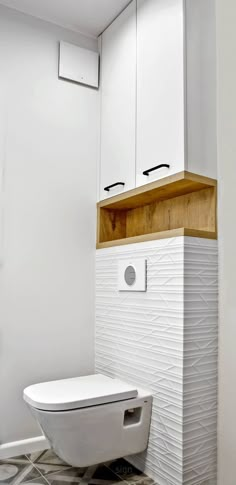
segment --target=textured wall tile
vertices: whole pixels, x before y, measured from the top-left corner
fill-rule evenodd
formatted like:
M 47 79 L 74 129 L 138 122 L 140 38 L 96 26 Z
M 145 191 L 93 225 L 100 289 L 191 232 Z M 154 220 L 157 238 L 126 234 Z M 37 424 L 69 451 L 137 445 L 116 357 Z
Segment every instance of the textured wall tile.
M 215 475 L 216 450 L 217 355 L 217 245 L 215 241 L 191 238 L 174 238 L 106 249 L 97 251 L 96 302 L 96 370 L 112 377 L 117 377 L 151 390 L 154 397 L 151 428 L 148 451 L 130 459 L 133 463 L 154 477 L 159 485 L 192 485 L 199 484 Z M 118 291 L 118 260 L 147 258 L 147 293 L 122 293 Z
M 216 447 L 217 411 L 217 361 L 218 327 L 217 315 L 218 311 L 218 257 L 216 241 L 191 238 L 184 238 L 184 367 L 183 380 L 184 384 L 183 393 L 183 484 L 193 485 L 203 482 L 208 479 L 216 477 L 216 460 L 217 456 Z

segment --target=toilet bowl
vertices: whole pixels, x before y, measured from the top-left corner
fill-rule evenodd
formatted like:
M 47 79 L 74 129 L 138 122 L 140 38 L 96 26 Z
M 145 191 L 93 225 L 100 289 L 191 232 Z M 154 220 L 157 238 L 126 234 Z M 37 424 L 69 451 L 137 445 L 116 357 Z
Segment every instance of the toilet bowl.
M 61 380 L 32 385 L 24 390 L 24 399 L 29 406 L 34 416 L 52 447 L 59 457 L 72 466 L 83 467 L 92 465 L 138 453 L 145 450 L 147 446 L 149 433 L 152 403 L 152 395 L 147 391 L 135 387 L 117 379 L 113 379 L 100 374 Z

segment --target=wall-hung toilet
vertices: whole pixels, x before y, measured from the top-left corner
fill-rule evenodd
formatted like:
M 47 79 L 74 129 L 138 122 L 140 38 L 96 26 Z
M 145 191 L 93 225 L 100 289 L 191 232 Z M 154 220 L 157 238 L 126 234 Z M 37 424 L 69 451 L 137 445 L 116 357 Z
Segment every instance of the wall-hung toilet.
M 87 376 L 61 380 L 32 385 L 24 390 L 24 398 L 55 452 L 66 462 L 73 466 L 83 467 L 138 453 L 146 449 L 148 441 L 151 415 L 152 397 L 149 392 L 135 387 L 119 380 L 99 374 Z

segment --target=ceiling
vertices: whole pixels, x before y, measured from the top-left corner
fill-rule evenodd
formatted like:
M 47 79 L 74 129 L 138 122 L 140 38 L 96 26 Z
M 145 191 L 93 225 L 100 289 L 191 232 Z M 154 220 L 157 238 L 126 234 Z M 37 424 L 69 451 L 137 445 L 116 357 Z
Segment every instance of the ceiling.
M 0 0 L 0 4 L 31 15 L 38 18 L 51 22 L 77 32 L 83 33 L 87 35 L 97 37 L 124 8 L 126 6 L 130 3 L 130 0 Z

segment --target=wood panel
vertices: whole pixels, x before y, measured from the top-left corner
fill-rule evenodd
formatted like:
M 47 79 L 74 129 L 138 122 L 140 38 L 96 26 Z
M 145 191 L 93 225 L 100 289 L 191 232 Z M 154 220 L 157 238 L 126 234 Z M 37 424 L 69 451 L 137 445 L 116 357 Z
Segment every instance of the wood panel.
M 216 180 L 194 174 L 184 171 L 176 174 L 145 185 L 110 198 L 105 201 L 99 202 L 97 206 L 112 209 L 130 209 L 135 208 L 158 201 L 174 198 L 178 196 L 183 195 L 204 189 L 205 188 L 216 187 L 217 183 Z
M 121 196 L 110 199 L 113 202 L 99 203 L 98 209 L 97 246 L 98 248 L 162 238 L 167 237 L 175 237 L 179 235 L 190 235 L 198 237 L 217 238 L 216 196 L 217 196 L 216 182 L 209 179 L 202 181 L 203 177 L 193 176 L 191 181 L 188 173 L 188 179 L 173 180 L 166 185 L 156 187 L 156 182 L 152 193 L 149 186 L 146 191 L 139 192 L 140 189 L 134 190 L 132 198 L 128 192 L 127 200 Z M 171 198 L 166 198 L 168 192 Z M 189 192 L 190 186 L 193 191 Z M 133 197 L 136 201 L 131 201 Z
M 99 215 L 100 223 L 99 240 L 104 241 L 111 240 L 111 241 L 123 238 L 126 238 L 126 225 L 127 215 L 126 211 L 113 211 L 104 209 L 100 209 L 100 217 Z
M 126 237 L 132 237 L 138 235 L 170 230 L 183 227 L 194 229 L 209 231 L 215 231 L 215 188 L 206 189 L 179 197 L 159 202 L 159 201 L 139 208 L 127 211 L 126 220 Z

